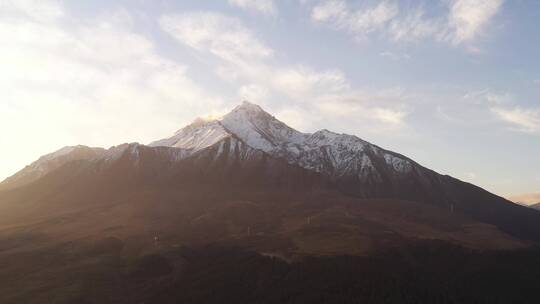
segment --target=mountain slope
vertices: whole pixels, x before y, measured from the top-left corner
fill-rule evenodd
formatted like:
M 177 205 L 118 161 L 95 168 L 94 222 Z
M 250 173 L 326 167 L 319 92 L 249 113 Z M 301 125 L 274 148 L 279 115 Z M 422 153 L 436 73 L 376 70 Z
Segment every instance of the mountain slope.
M 232 136 L 218 121 L 207 121 L 199 118 L 189 125 L 175 133 L 172 137 L 157 141 L 150 144 L 149 146 L 163 146 L 181 148 L 195 152 L 208 147 L 218 142 L 223 139 Z
M 246 290 L 262 288 L 272 294 L 286 290 L 307 302 L 313 303 L 311 287 L 314 279 L 326 281 L 318 286 L 330 294 L 343 294 L 342 286 L 324 287 L 331 275 L 347 281 L 367 278 L 366 286 L 372 286 L 372 275 L 379 273 L 388 275 L 388 280 L 372 289 L 377 292 L 379 286 L 395 286 L 396 265 L 411 263 L 410 268 L 399 272 L 416 278 L 419 263 L 424 263 L 426 257 L 440 257 L 432 264 L 442 268 L 451 282 L 455 282 L 455 268 L 445 264 L 455 260 L 455 265 L 468 269 L 466 260 L 452 250 L 435 250 L 430 246 L 414 260 L 404 249 L 417 243 L 439 241 L 451 246 L 463 246 L 463 252 L 518 249 L 528 245 L 492 226 L 437 207 L 410 201 L 359 199 L 341 194 L 326 185 L 321 174 L 295 166 L 248 147 L 237 140 L 227 139 L 187 157 L 183 149 L 162 147 L 148 147 L 135 144 L 123 145 L 109 149 L 103 158 L 70 162 L 31 184 L 0 193 L 0 280 L 10 283 L 0 286 L 0 303 L 52 303 L 97 303 L 150 303 L 207 302 L 230 303 L 231 297 L 224 297 L 222 301 L 206 300 L 203 295 L 211 293 L 215 299 L 225 295 L 219 286 L 239 286 L 239 280 L 252 282 L 257 286 Z M 352 256 L 387 257 L 391 263 L 385 268 L 376 267 L 368 279 L 364 268 L 353 268 L 345 278 L 342 271 L 336 272 L 335 259 L 343 259 L 342 269 L 350 269 Z M 248 257 L 231 254 L 218 248 L 238 248 L 251 252 Z M 298 265 L 299 270 L 308 272 L 301 276 L 286 269 L 285 265 Z M 292 281 L 306 283 L 300 288 L 284 288 Z M 273 264 L 262 269 L 258 262 L 262 258 Z M 267 303 L 298 302 L 281 298 Z M 386 251 L 401 253 L 405 257 L 397 259 Z M 269 283 L 259 285 L 271 277 L 281 285 Z M 245 271 L 246 267 L 260 271 L 260 275 Z M 448 292 L 448 284 L 443 284 L 440 293 Z M 426 273 L 433 273 L 432 265 L 426 265 Z M 253 302 L 266 302 L 265 298 L 255 297 Z M 477 277 L 466 270 L 464 277 Z M 363 286 L 355 283 L 351 291 Z M 323 296 L 321 303 L 333 298 Z
M 11 253 L 33 251 L 38 246 L 52 246 L 75 240 L 95 241 L 107 236 L 118 238 L 129 246 L 127 253 L 132 254 L 152 249 L 154 236 L 159 236 L 161 246 L 171 248 L 179 244 L 190 245 L 213 243 L 232 244 L 260 252 L 289 257 L 312 255 L 368 254 L 386 248 L 392 248 L 421 239 L 437 239 L 476 249 L 510 249 L 524 247 L 526 243 L 518 240 L 492 226 L 436 207 L 408 201 L 394 200 L 363 200 L 343 195 L 321 174 L 295 166 L 248 146 L 232 136 L 190 155 L 183 149 L 126 144 L 109 149 L 103 158 L 71 162 L 34 183 L 8 191 L 0 192 L 0 213 L 4 214 L 0 221 L 0 238 L 16 239 L 29 234 L 35 241 L 6 247 Z
M 0 184 L 0 190 L 4 190 L 17 187 L 34 182 L 40 178 L 57 169 L 67 163 L 78 160 L 85 160 L 94 158 L 99 156 L 105 152 L 105 149 L 99 148 L 92 148 L 80 145 L 78 146 L 68 146 L 49 154 L 43 156 L 14 175 L 9 177 Z
M 335 133 L 323 130 L 310 134 L 301 133 L 281 122 L 258 106 L 245 102 L 221 118 L 191 125 L 177 132 L 172 138 L 154 142 L 152 146 L 169 145 L 186 149 L 191 149 L 207 145 L 208 137 L 197 137 L 192 134 L 220 134 L 220 136 L 235 136 L 251 147 L 258 149 L 276 158 L 285 160 L 289 163 L 321 174 L 329 179 L 341 192 L 361 198 L 385 198 L 415 201 L 436 205 L 449 211 L 462 213 L 481 221 L 495 225 L 507 232 L 526 239 L 540 240 L 540 227 L 538 216 L 526 209 L 475 186 L 450 177 L 441 175 L 420 165 L 412 160 L 400 154 L 380 148 L 355 136 Z

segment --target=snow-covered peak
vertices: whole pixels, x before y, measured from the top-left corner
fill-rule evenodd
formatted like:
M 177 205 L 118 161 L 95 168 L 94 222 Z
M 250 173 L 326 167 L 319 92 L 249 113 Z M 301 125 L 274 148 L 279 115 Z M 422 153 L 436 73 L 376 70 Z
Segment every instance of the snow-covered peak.
M 222 125 L 228 130 L 233 133 L 244 141 L 249 145 L 255 148 L 268 152 L 286 144 L 293 143 L 302 143 L 305 139 L 306 135 L 290 127 L 278 120 L 273 116 L 266 112 L 259 106 L 245 101 L 243 104 L 237 107 L 223 117 L 221 120 Z
M 222 125 L 219 120 L 209 120 L 198 118 L 191 124 L 179 130 L 171 137 L 150 143 L 150 146 L 156 147 L 157 146 L 163 146 L 180 148 L 189 150 L 195 152 L 213 145 L 225 138 L 232 136 Z
M 243 101 L 243 102 L 232 110 L 232 112 L 239 111 L 243 111 L 248 112 L 252 114 L 254 114 L 262 112 L 266 113 L 259 105 L 252 103 L 246 100 Z
M 268 152 L 277 149 L 282 146 L 292 143 L 302 144 L 308 136 L 289 127 L 265 111 L 259 106 L 244 100 L 242 104 L 236 107 L 229 113 L 219 118 L 205 119 L 207 118 L 198 118 L 190 124 L 178 131 L 171 137 L 156 141 L 151 143 L 150 146 L 163 146 L 190 149 L 194 152 L 198 151 L 213 145 L 225 138 L 234 135 L 253 148 Z

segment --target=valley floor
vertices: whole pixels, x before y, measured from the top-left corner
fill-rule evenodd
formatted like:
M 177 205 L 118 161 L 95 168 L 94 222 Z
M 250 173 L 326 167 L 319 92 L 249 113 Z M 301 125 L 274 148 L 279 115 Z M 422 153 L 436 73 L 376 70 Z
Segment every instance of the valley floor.
M 308 257 L 292 261 L 266 256 L 234 246 L 212 245 L 197 247 L 182 247 L 172 250 L 159 250 L 137 257 L 122 255 L 122 241 L 112 238 L 97 243 L 73 242 L 24 254 L 1 254 L 0 260 L 0 303 L 30 303 L 257 303 L 457 303 L 536 303 L 540 298 L 537 288 L 540 277 L 540 249 L 534 248 L 512 251 L 475 252 L 440 241 L 424 241 L 365 257 L 352 256 Z

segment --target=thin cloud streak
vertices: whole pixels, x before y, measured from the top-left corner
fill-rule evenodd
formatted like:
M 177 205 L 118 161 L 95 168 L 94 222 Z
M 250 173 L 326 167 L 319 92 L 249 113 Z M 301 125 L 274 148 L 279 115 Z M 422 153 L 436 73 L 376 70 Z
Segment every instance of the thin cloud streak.
M 509 108 L 496 107 L 492 109 L 493 113 L 501 120 L 511 125 L 513 130 L 533 134 L 540 134 L 540 108 L 524 108 L 516 106 L 517 107 Z

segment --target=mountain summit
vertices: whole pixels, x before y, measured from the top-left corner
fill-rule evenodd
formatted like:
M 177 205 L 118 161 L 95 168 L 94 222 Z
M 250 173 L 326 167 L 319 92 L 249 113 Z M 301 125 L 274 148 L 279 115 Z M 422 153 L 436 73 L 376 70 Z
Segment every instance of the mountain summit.
M 171 137 L 150 143 L 150 146 L 165 146 L 197 150 L 210 146 L 229 136 L 235 136 L 241 139 L 252 147 L 267 152 L 273 149 L 277 146 L 288 143 L 292 141 L 299 141 L 304 135 L 281 122 L 263 110 L 260 106 L 244 101 L 242 104 L 236 107 L 229 113 L 220 118 L 212 119 L 197 118 L 193 123 L 179 130 Z

